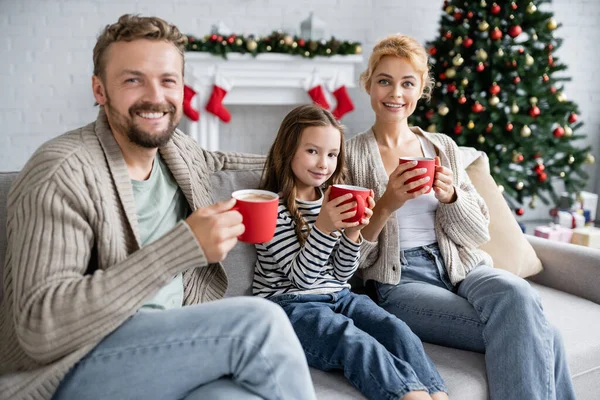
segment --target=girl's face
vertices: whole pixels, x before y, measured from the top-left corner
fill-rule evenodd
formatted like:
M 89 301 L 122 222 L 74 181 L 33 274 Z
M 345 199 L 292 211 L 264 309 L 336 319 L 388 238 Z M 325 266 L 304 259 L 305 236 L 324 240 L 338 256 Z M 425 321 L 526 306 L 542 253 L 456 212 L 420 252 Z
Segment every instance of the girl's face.
M 305 128 L 301 135 L 301 141 L 292 160 L 291 166 L 294 174 L 299 199 L 312 200 L 314 196 L 314 188 L 320 186 L 328 180 L 335 171 L 337 166 L 341 143 L 341 134 L 339 130 L 332 126 L 315 126 Z
M 393 56 L 384 56 L 380 61 L 376 68 L 373 72 L 369 92 L 372 107 L 378 120 L 386 122 L 391 122 L 405 120 L 413 113 L 422 94 L 422 74 L 416 71 L 413 66 L 407 59 Z

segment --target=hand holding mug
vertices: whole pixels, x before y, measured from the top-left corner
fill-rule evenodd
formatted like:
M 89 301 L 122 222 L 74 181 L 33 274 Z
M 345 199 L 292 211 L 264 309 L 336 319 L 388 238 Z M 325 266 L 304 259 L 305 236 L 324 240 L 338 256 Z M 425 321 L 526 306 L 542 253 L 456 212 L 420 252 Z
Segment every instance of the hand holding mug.
M 409 200 L 420 196 L 430 191 L 431 179 L 429 176 L 421 176 L 427 173 L 427 168 L 418 168 L 416 159 L 399 164 L 394 171 L 390 174 L 386 190 L 382 197 L 383 203 L 387 205 L 391 211 L 395 211 L 401 207 Z
M 321 210 L 314 225 L 321 231 L 329 235 L 331 232 L 359 225 L 359 222 L 346 222 L 346 220 L 355 216 L 358 211 L 354 209 L 357 207 L 356 201 L 345 203 L 353 198 L 352 193 L 347 193 L 335 198 L 329 198 L 333 187 L 329 187 L 324 194 Z
M 213 263 L 222 261 L 237 242 L 237 237 L 245 232 L 241 214 L 231 209 L 236 202 L 232 199 L 229 200 L 220 202 L 207 207 L 197 209 L 185 220 L 195 236 L 209 263 Z
M 375 207 L 374 194 L 371 189 L 369 196 L 367 200 L 367 205 L 364 210 L 364 214 L 360 221 L 359 220 L 359 225 L 352 227 L 346 228 L 345 231 L 346 236 L 351 240 L 357 242 L 359 238 L 360 231 L 369 224 L 371 216 L 373 215 L 373 211 L 371 210 Z
M 453 174 L 451 170 L 441 165 L 440 158 L 436 156 L 435 161 L 435 177 L 433 185 L 433 188 L 435 196 L 441 203 L 453 203 L 456 199 L 456 193 L 455 188 L 453 184 Z

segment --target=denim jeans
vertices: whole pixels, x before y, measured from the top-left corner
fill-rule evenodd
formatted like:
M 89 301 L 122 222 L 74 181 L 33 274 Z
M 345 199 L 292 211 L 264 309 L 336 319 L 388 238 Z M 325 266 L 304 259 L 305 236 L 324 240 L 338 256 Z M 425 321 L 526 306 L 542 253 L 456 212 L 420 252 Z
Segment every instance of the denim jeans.
M 365 395 L 371 399 L 401 399 L 407 392 L 420 390 L 432 393 L 446 391 L 443 381 L 432 362 L 426 354 L 421 342 L 405 323 L 382 309 L 367 296 L 355 294 L 346 289 L 330 294 L 290 294 L 275 296 L 270 299 L 282 307 L 287 314 L 304 349 L 309 365 L 322 370 L 342 370 L 346 378 Z
M 128 399 L 188 400 L 211 399 L 235 400 L 240 399 L 316 399 L 306 359 L 299 342 L 286 316 L 279 307 L 263 299 L 248 297 L 237 297 L 166 311 L 144 311 L 135 314 L 101 342 L 68 373 L 61 383 L 53 400 L 72 399 Z
M 527 281 L 506 271 L 482 265 L 472 270 L 459 285 L 453 286 L 450 282 L 438 246 L 434 244 L 401 251 L 402 276 L 399 285 L 376 283 L 378 301 L 383 308 L 402 319 L 425 342 L 461 349 L 485 353 L 489 392 L 491 400 L 522 399 L 552 399 L 565 400 L 576 399 L 560 334 L 551 326 L 545 317 L 539 297 Z

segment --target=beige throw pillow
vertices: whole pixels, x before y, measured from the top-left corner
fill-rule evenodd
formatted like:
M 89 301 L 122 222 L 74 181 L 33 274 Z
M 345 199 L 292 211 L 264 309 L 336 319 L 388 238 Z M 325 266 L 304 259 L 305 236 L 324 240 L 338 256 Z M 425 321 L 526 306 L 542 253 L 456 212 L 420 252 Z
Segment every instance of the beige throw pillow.
M 542 265 L 530 243 L 528 242 L 490 173 L 488 159 L 486 155 L 478 156 L 472 163 L 473 155 L 473 150 L 468 148 L 460 148 L 465 162 L 466 170 L 475 188 L 485 201 L 489 209 L 490 217 L 490 241 L 480 247 L 493 258 L 494 267 L 504 269 L 524 278 L 541 272 Z

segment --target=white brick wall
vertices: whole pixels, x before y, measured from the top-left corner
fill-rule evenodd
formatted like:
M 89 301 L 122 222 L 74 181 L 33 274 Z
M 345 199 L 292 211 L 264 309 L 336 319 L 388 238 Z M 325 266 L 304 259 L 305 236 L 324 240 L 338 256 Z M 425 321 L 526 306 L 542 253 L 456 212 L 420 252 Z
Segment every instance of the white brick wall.
M 389 33 L 400 32 L 409 34 L 424 42 L 436 36 L 442 1 L 378 0 L 231 0 L 220 2 L 201 0 L 106 0 L 0 0 L 0 80 L 2 90 L 0 96 L 0 170 L 18 170 L 41 143 L 68 130 L 90 122 L 96 115 L 90 86 L 92 67 L 92 50 L 97 32 L 126 12 L 160 16 L 178 25 L 183 32 L 199 35 L 207 33 L 213 23 L 221 20 L 236 32 L 264 34 L 276 29 L 298 31 L 301 20 L 312 10 L 330 25 L 330 33 L 341 39 L 362 41 L 366 54 L 376 41 Z M 566 74 L 574 79 L 567 86 L 567 95 L 579 105 L 588 138 L 585 143 L 593 145 L 598 163 L 591 169 L 590 190 L 600 192 L 600 97 L 599 73 L 600 55 L 595 45 L 600 35 L 600 2 L 593 0 L 555 0 L 551 6 L 557 20 L 565 25 L 556 32 L 565 42 L 557 55 L 570 66 Z M 231 107 L 232 122 L 222 129 L 222 143 L 225 150 L 265 152 L 288 107 Z M 358 108 L 343 120 L 352 135 L 368 128 L 373 121 L 367 96 L 357 88 L 349 92 Z M 263 140 L 242 140 L 249 135 L 248 126 L 255 132 L 265 132 Z

